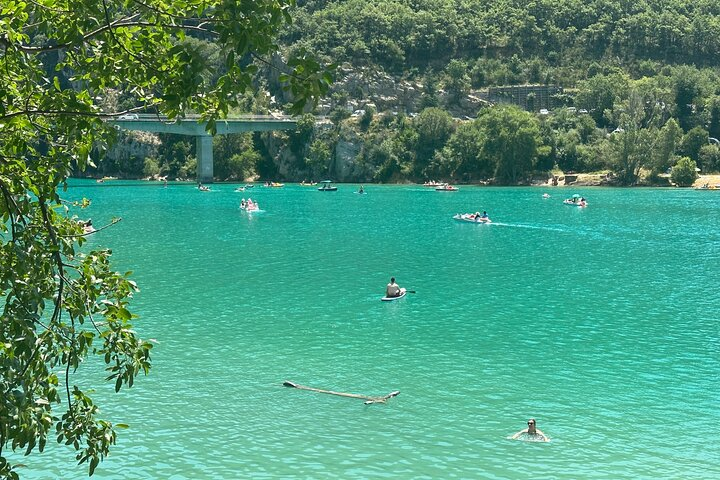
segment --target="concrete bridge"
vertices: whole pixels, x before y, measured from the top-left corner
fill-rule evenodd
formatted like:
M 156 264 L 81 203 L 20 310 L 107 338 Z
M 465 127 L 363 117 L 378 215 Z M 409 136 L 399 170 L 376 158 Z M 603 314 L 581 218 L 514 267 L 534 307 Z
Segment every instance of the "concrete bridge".
M 201 122 L 198 116 L 191 116 L 175 121 L 169 121 L 168 119 L 151 114 L 136 114 L 132 113 L 120 116 L 108 122 L 118 127 L 133 130 L 157 133 L 169 133 L 192 136 L 196 137 L 197 173 L 198 182 L 211 183 L 213 180 L 213 160 L 212 137 L 206 130 L 206 122 Z M 224 134 L 261 131 L 283 130 L 294 129 L 298 121 L 293 117 L 282 115 L 241 115 L 235 117 L 216 121 L 217 134 Z

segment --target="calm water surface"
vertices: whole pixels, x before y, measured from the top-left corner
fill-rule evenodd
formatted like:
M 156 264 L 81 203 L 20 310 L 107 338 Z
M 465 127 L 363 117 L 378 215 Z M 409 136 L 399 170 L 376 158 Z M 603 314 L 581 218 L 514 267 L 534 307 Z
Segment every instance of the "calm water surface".
M 295 185 L 236 193 L 233 185 L 216 185 L 205 194 L 188 185 L 153 186 L 130 182 L 97 184 L 75 181 L 64 197 L 93 199 L 88 215 L 97 227 L 120 215 L 120 223 L 91 237 L 87 248 L 111 247 L 117 269 L 132 270 L 141 290 L 132 305 L 142 337 L 156 339 L 153 373 L 117 395 L 103 384 L 96 394 L 106 419 L 131 425 L 119 433 L 118 445 L 93 476 L 98 479 L 345 478 L 718 478 L 720 406 L 720 194 L 710 191 L 642 189 L 553 189 L 549 200 L 536 188 L 461 188 L 459 192 L 438 192 L 418 186 L 367 186 L 368 195 L 354 195 L 357 185 L 342 185 L 333 194 Z M 84 478 L 87 466 L 76 467 L 70 450 L 53 444 L 43 454 L 22 458 L 25 478 Z M 364 406 L 362 401 L 281 387 L 284 380 L 324 389 L 373 395 L 402 391 L 386 405 Z M 533 416 L 552 442 L 543 444 L 507 440 Z M 416 293 L 396 302 L 379 302 L 390 276 Z M 495 223 L 477 226 L 451 220 L 454 213 L 486 209 Z M 237 208 L 241 198 L 250 195 L 265 212 L 250 216 Z M 589 208 L 563 206 L 561 198 L 574 192 L 588 197 Z M 97 384 L 102 375 L 85 374 L 74 379 L 84 387 Z

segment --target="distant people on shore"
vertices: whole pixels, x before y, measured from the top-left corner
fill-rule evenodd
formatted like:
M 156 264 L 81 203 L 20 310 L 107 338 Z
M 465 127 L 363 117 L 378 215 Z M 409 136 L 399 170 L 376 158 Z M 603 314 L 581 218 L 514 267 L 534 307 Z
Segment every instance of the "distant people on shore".
M 528 440 L 535 441 L 549 442 L 550 440 L 541 430 L 537 429 L 536 425 L 536 421 L 534 418 L 530 418 L 527 423 L 528 428 L 522 430 L 514 434 L 514 435 L 510 438 L 514 440 L 519 439 L 524 435 L 526 435 Z
M 386 297 L 390 298 L 395 297 L 397 297 L 401 295 L 401 289 L 397 284 L 395 280 L 395 277 L 391 277 L 390 281 L 391 282 L 387 284 L 386 289 Z

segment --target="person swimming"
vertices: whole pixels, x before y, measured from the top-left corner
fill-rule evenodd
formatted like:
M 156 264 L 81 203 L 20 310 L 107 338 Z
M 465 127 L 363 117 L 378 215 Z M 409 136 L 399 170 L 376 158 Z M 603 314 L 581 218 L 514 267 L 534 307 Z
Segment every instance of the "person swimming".
M 515 440 L 520 438 L 521 436 L 526 435 L 528 436 L 528 440 L 536 441 L 549 442 L 550 440 L 542 431 L 536 428 L 536 421 L 534 418 L 530 418 L 527 423 L 528 428 L 522 430 L 514 434 L 511 439 Z

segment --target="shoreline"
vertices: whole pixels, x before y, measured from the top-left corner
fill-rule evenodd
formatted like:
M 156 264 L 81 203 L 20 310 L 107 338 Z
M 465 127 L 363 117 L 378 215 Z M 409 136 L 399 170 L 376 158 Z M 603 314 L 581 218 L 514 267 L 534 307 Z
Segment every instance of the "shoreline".
M 573 174 L 555 175 L 555 182 L 551 179 L 541 181 L 536 179 L 527 184 L 507 185 L 497 185 L 485 182 L 471 183 L 450 183 L 454 185 L 464 186 L 509 187 L 540 187 L 544 188 L 591 187 L 643 188 L 689 188 L 700 189 L 704 185 L 708 185 L 710 190 L 720 189 L 720 174 L 699 175 L 693 184 L 687 187 L 679 187 L 670 183 L 668 177 L 668 183 L 664 185 L 654 184 L 640 184 L 632 186 L 620 186 L 613 184 L 607 174 Z M 79 180 L 93 180 L 99 184 L 110 184 L 120 181 L 138 181 L 150 184 L 163 184 L 166 180 L 153 178 L 108 177 L 67 177 Z M 332 183 L 343 184 L 380 185 L 424 185 L 420 183 L 406 182 L 386 183 L 380 183 L 356 181 L 352 182 L 337 182 Z M 212 182 L 212 184 L 243 184 L 252 183 L 261 186 L 264 180 L 224 180 Z M 187 183 L 198 184 L 195 180 L 177 180 L 167 180 L 167 184 Z M 303 181 L 284 181 L 291 184 L 299 184 Z M 568 178 L 572 179 L 569 183 Z

